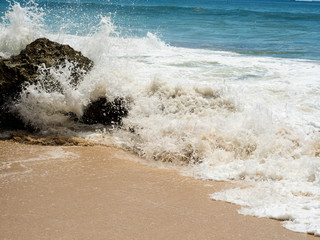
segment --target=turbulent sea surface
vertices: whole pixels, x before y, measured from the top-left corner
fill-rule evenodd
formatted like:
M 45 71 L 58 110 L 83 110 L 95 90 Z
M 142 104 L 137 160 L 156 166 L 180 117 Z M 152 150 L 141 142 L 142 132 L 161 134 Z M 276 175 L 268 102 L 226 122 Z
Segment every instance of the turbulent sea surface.
M 52 73 L 64 88 L 62 93 L 53 91 L 47 92 L 39 86 L 28 86 L 14 106 L 24 121 L 39 129 L 43 134 L 54 135 L 80 136 L 101 143 L 111 143 L 136 153 L 147 161 L 175 168 L 184 173 L 198 178 L 231 181 L 243 181 L 248 188 L 238 188 L 212 194 L 212 199 L 231 202 L 242 206 L 240 213 L 283 220 L 284 227 L 296 231 L 320 235 L 320 1 L 273 1 L 255 0 L 251 1 L 165 0 L 118 1 L 114 0 L 39 0 L 33 1 L 0 1 L 0 56 L 7 57 L 17 54 L 28 44 L 39 37 L 45 37 L 63 44 L 68 44 L 94 61 L 94 68 L 76 88 L 67 82 L 69 72 L 67 67 Z M 107 129 L 100 125 L 87 126 L 72 122 L 65 114 L 71 112 L 78 116 L 82 116 L 84 107 L 102 95 L 111 100 L 119 96 L 131 99 L 130 109 L 121 129 Z

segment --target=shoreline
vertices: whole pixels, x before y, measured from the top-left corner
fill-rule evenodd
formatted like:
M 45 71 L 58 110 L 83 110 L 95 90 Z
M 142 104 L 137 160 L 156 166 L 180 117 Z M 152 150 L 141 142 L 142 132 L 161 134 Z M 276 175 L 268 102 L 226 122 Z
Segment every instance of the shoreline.
M 30 145 L 14 142 L 0 140 L 0 159 L 1 163 L 0 174 L 0 239 L 184 239 L 269 239 L 296 240 L 307 239 L 317 239 L 314 236 L 290 231 L 281 226 L 281 222 L 275 220 L 241 215 L 237 213 L 238 206 L 224 202 L 211 200 L 208 194 L 232 187 L 232 183 L 199 180 L 179 175 L 176 171 L 156 168 L 140 163 L 138 157 L 132 154 L 113 147 L 103 146 L 52 146 Z

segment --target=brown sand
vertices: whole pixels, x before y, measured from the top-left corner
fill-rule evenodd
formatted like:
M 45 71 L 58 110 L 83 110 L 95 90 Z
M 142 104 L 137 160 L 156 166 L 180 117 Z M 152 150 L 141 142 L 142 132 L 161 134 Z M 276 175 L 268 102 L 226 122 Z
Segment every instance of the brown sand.
M 29 145 L 0 141 L 0 240 L 8 239 L 21 239 L 25 240 L 34 239 L 90 239 L 94 240 L 103 239 L 216 239 L 220 240 L 235 239 L 251 239 L 255 240 L 270 239 L 292 240 L 317 239 L 310 235 L 291 232 L 282 227 L 279 221 L 239 215 L 237 211 L 238 207 L 231 204 L 211 200 L 208 194 L 224 189 L 231 184 L 208 181 L 203 181 L 181 176 L 174 171 L 157 169 L 133 161 L 135 156 L 120 150 L 109 147 L 99 146 L 82 147 L 41 146 Z

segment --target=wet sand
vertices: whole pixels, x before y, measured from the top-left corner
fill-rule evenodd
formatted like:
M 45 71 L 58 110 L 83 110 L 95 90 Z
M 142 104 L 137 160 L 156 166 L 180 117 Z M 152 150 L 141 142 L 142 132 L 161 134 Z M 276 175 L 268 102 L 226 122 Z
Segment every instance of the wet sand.
M 279 221 L 240 215 L 237 212 L 238 206 L 222 202 L 210 200 L 209 194 L 232 186 L 231 183 L 204 181 L 182 176 L 173 171 L 154 168 L 137 162 L 138 158 L 131 154 L 115 148 L 103 146 L 43 146 L 23 144 L 0 140 L 0 240 L 8 239 L 93 239 L 215 239 L 220 240 L 239 239 L 253 240 L 274 239 L 288 240 L 319 239 L 310 235 L 292 232 L 282 227 Z

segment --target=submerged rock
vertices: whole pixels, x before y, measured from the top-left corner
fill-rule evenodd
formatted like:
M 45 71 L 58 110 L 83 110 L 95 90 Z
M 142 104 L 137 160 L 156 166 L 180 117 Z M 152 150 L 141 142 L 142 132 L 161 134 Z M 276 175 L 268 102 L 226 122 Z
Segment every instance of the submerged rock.
M 121 124 L 122 120 L 123 117 L 127 116 L 128 112 L 127 107 L 128 100 L 127 102 L 124 98 L 119 97 L 112 100 L 114 101 L 109 101 L 105 98 L 100 98 L 97 100 L 92 102 L 86 109 L 82 117 L 81 121 L 87 124 L 96 124 L 98 123 L 106 125 L 112 125 L 117 124 L 117 125 Z
M 93 64 L 91 60 L 69 46 L 60 44 L 49 40 L 45 38 L 40 38 L 28 45 L 19 55 L 10 57 L 9 59 L 0 58 L 0 109 L 1 113 L 0 118 L 0 127 L 11 128 L 23 128 L 23 124 L 19 118 L 11 111 L 9 106 L 19 95 L 23 87 L 27 84 L 32 84 L 39 81 L 39 71 L 40 67 L 51 68 L 57 68 L 65 66 L 68 63 L 72 63 L 70 69 L 71 73 L 70 82 L 75 85 L 76 85 L 86 72 L 92 68 Z M 59 88 L 59 83 L 50 77 L 48 73 L 46 77 L 46 72 L 42 72 L 45 76 L 41 78 L 41 84 L 45 87 L 52 87 Z

